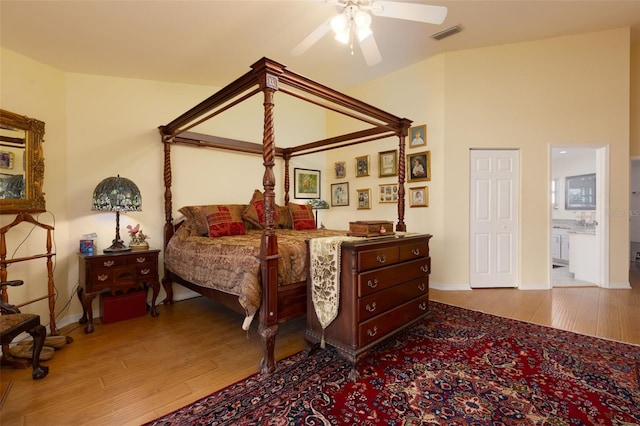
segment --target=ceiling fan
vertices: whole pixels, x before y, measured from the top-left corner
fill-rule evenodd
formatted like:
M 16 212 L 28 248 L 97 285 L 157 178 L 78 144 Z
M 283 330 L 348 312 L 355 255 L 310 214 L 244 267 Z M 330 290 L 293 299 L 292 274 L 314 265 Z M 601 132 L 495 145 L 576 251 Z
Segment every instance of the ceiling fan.
M 443 6 L 437 6 L 393 1 L 355 0 L 323 0 L 327 3 L 335 4 L 338 11 L 337 15 L 324 22 L 291 50 L 291 54 L 295 56 L 301 55 L 331 30 L 335 33 L 335 39 L 342 43 L 350 45 L 352 56 L 354 39 L 358 41 L 367 65 L 372 66 L 383 61 L 371 29 L 371 14 L 376 16 L 414 21 L 435 24 L 442 24 L 447 14 L 447 8 Z

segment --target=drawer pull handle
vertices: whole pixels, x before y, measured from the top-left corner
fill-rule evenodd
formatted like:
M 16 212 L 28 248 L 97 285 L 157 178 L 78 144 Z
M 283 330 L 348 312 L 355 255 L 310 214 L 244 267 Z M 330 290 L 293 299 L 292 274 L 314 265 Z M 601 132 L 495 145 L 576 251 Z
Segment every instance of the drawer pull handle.
M 421 267 L 420 268 L 422 272 L 427 273 L 429 272 L 429 269 L 427 265 L 421 265 Z
M 416 256 L 419 256 L 420 254 L 420 249 L 418 248 L 413 248 L 412 250 L 412 254 Z
M 143 269 L 142 271 L 141 269 L 141 274 L 143 275 L 147 275 L 149 274 L 151 270 L 149 269 Z
M 419 309 L 422 311 L 426 311 L 427 309 L 427 304 L 424 302 L 423 302 L 419 304 Z
M 110 267 L 114 265 L 116 263 L 112 260 L 107 260 L 109 261 L 104 261 L 104 266 L 106 267 Z
M 385 254 L 384 254 L 376 256 L 376 260 L 380 263 L 385 263 L 387 259 Z
M 374 326 L 373 329 L 368 329 L 367 332 L 368 336 L 372 337 L 376 335 L 378 330 L 377 331 L 377 326 Z
M 378 279 L 377 278 L 372 281 L 373 280 L 368 280 L 367 284 L 368 286 L 368 287 L 372 288 L 372 289 L 377 287 L 378 283 Z
M 145 257 L 140 257 L 136 258 L 136 261 L 139 263 L 143 263 L 147 260 L 146 259 Z
M 374 312 L 376 309 L 376 302 L 372 302 L 374 303 L 368 304 L 366 306 L 366 310 L 370 312 Z
M 418 286 L 419 291 L 424 291 L 426 287 L 425 284 L 426 283 L 420 283 Z
M 108 275 L 98 275 L 98 277 L 97 277 L 99 281 L 103 282 L 107 280 L 108 279 Z

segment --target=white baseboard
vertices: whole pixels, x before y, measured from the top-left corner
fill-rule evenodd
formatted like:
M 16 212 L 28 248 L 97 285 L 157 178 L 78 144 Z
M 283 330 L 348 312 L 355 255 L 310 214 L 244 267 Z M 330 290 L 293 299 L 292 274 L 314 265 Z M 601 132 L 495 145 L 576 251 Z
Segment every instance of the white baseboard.
M 430 282 L 429 287 L 434 289 L 446 291 L 458 291 L 471 290 L 471 287 L 467 284 L 463 283 L 457 284 L 446 284 Z
M 616 283 L 610 282 L 609 285 L 608 289 L 631 289 L 631 287 L 630 282 L 622 282 Z

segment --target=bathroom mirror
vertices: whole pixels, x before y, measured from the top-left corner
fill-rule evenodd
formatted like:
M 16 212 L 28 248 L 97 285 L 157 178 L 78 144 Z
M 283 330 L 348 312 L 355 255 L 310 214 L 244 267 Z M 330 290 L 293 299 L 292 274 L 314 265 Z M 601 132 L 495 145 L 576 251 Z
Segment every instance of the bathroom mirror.
M 44 160 L 42 146 L 45 126 L 44 122 L 31 118 L 0 109 L 0 214 L 13 214 L 21 212 L 40 212 L 45 211 L 45 200 L 43 191 L 44 169 Z

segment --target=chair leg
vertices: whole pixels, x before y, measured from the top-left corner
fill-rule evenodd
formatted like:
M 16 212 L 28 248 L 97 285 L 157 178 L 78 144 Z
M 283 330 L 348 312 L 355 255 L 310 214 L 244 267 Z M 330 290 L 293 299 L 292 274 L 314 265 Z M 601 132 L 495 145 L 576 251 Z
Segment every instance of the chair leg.
M 35 327 L 29 331 L 29 335 L 30 333 L 33 338 L 33 345 L 32 368 L 33 366 L 32 378 L 35 380 L 44 378 L 48 374 L 49 368 L 48 366 L 41 366 L 39 361 L 41 353 L 44 343 L 46 335 L 46 328 L 40 324 Z

